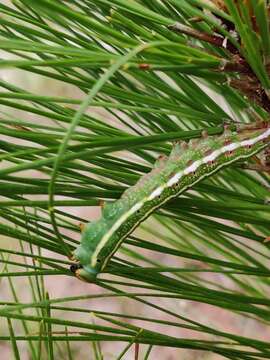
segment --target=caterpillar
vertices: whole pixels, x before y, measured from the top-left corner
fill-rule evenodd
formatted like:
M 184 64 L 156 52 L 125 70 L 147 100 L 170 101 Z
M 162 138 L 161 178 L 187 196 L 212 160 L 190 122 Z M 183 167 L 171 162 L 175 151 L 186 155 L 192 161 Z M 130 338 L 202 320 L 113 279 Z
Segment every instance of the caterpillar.
M 102 215 L 100 219 L 87 224 L 83 229 L 81 242 L 73 254 L 74 263 L 70 269 L 79 279 L 89 282 L 94 281 L 97 275 L 104 270 L 108 262 L 124 240 L 135 228 L 155 210 L 172 198 L 176 197 L 195 184 L 223 168 L 239 160 L 251 157 L 268 146 L 270 138 L 270 123 L 263 122 L 252 124 L 238 125 L 234 131 L 230 130 L 230 126 L 225 125 L 222 135 L 216 136 L 209 136 L 206 132 L 202 132 L 202 137 L 188 142 L 177 142 L 168 157 L 164 156 L 159 157 L 152 171 L 140 178 L 138 182 L 123 193 L 121 198 L 112 203 L 104 204 L 102 211 Z

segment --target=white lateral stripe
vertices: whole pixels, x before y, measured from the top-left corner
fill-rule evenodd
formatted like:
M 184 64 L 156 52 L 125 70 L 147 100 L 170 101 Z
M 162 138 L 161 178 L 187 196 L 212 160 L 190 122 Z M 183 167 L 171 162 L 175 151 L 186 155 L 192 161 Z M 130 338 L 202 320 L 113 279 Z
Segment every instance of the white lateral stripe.
M 221 150 L 214 150 L 216 151 L 212 151 L 214 152 L 208 155 L 204 158 L 202 160 L 203 163 L 206 164 L 209 162 L 211 162 L 215 160 L 222 152 Z
M 188 174 L 192 173 L 197 170 L 197 169 L 203 162 L 202 160 L 198 160 L 193 163 L 187 168 L 183 171 L 184 176 L 185 175 L 189 175 Z
M 118 219 L 107 233 L 103 237 L 97 247 L 92 257 L 91 266 L 95 266 L 96 264 L 98 255 L 100 251 L 106 244 L 109 239 L 118 228 L 133 214 L 137 211 L 143 206 L 145 202 L 152 200 L 157 197 L 162 193 L 164 189 L 170 187 L 176 183 L 181 179 L 183 175 L 187 175 L 196 171 L 200 166 L 216 159 L 220 155 L 234 150 L 238 148 L 246 146 L 253 145 L 258 142 L 265 139 L 270 136 L 270 127 L 265 132 L 254 138 L 240 142 L 232 143 L 227 145 L 220 149 L 214 151 L 210 154 L 200 160 L 195 161 L 195 162 L 185 169 L 180 171 L 171 178 L 164 186 L 160 186 L 155 190 L 148 196 L 128 210 L 122 217 Z
M 91 266 L 95 266 L 97 261 L 97 258 L 98 254 L 103 247 L 107 242 L 112 235 L 122 224 L 129 216 L 137 211 L 143 206 L 144 202 L 142 201 L 136 204 L 120 218 L 119 218 L 109 230 L 103 237 L 100 242 L 96 248 L 94 253 L 92 257 Z
M 159 187 L 151 193 L 149 197 L 148 196 L 147 201 L 150 201 L 159 196 L 163 191 L 165 187 L 161 186 Z
M 140 202 L 136 204 L 129 210 L 133 209 L 132 210 L 133 213 L 137 211 L 143 206 L 143 202 Z
M 180 172 L 176 174 L 170 179 L 168 181 L 166 184 L 166 187 L 170 187 L 175 184 L 179 181 L 183 174 L 183 173 L 181 170 Z

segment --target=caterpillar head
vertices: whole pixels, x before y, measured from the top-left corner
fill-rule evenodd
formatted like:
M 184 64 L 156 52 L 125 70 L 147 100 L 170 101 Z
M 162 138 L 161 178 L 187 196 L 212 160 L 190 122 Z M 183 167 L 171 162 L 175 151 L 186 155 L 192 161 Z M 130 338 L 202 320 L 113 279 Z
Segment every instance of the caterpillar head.
M 90 282 L 94 282 L 99 271 L 97 270 L 99 269 L 94 268 L 89 265 L 83 265 L 79 263 L 75 263 L 70 266 L 70 271 L 76 275 L 76 277 L 83 281 Z
M 73 259 L 75 263 L 71 265 L 70 270 L 80 279 L 89 282 L 93 282 L 100 271 L 102 266 L 102 257 L 99 256 L 99 245 L 101 240 L 104 236 L 104 232 L 106 232 L 107 226 L 103 219 L 98 221 L 94 221 L 86 225 L 83 230 L 82 235 L 81 243 L 79 247 L 74 251 L 73 255 Z

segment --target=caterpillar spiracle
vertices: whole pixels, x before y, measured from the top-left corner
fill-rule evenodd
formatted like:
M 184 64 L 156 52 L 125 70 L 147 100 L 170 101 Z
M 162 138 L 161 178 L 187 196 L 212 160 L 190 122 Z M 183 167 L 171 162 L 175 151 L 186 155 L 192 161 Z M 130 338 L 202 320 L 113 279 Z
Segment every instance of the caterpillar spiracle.
M 176 143 L 168 157 L 163 156 L 159 158 L 151 172 L 145 175 L 133 186 L 126 190 L 118 200 L 103 207 L 101 218 L 86 225 L 82 233 L 81 243 L 72 255 L 75 262 L 71 267 L 71 271 L 80 279 L 91 283 L 99 273 L 103 271 L 108 262 L 124 240 L 137 226 L 153 212 L 169 200 L 178 196 L 198 182 L 235 162 L 242 159 L 246 159 L 261 151 L 269 145 L 270 137 L 270 122 L 262 122 L 253 124 L 239 125 L 235 131 L 231 131 L 229 127 L 225 125 L 223 134 L 219 136 L 209 136 L 203 132 L 201 140 L 192 140 L 188 143 L 184 142 Z

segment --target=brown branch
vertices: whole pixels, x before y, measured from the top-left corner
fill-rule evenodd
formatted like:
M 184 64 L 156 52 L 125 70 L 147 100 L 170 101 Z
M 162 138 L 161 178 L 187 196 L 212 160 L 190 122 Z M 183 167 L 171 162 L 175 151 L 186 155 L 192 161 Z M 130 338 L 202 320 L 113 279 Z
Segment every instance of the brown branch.
M 220 47 L 226 49 L 233 54 L 238 53 L 238 49 L 228 40 L 222 36 L 218 35 L 212 35 L 205 32 L 199 31 L 197 30 L 177 22 L 177 23 L 170 25 L 168 25 L 168 29 L 173 31 L 177 33 L 185 34 L 197 39 L 207 42 L 217 47 Z
M 248 98 L 259 105 L 269 113 L 270 113 L 270 101 L 265 91 L 262 87 L 259 81 L 253 76 L 248 75 L 250 76 L 245 76 L 240 79 L 230 79 L 229 81 L 229 85 L 238 90 Z
M 230 61 L 225 61 L 223 66 L 219 69 L 222 71 L 229 72 L 236 72 L 244 74 L 248 74 L 252 75 L 252 70 L 249 65 L 239 54 L 236 54 L 232 56 L 232 60 Z
M 251 170 L 259 172 L 266 172 L 270 174 L 270 167 L 268 166 L 266 166 L 262 164 L 241 164 L 240 166 L 242 169 Z
M 177 23 L 168 26 L 169 29 L 177 33 L 185 34 L 197 39 L 225 49 L 229 51 L 231 55 L 231 59 L 229 60 L 224 59 L 223 64 L 219 68 L 214 70 L 220 72 L 232 72 L 239 73 L 240 78 L 236 79 L 230 79 L 229 83 L 231 86 L 239 91 L 249 99 L 260 106 L 270 114 L 270 100 L 268 95 L 262 86 L 251 68 L 244 58 L 241 55 L 238 50 L 230 41 L 219 35 L 212 35 L 192 28 L 177 22 Z

